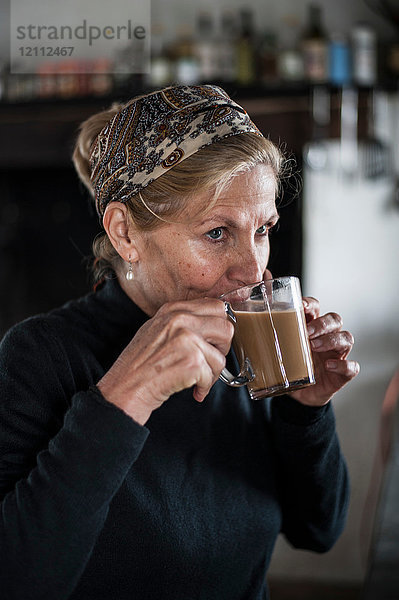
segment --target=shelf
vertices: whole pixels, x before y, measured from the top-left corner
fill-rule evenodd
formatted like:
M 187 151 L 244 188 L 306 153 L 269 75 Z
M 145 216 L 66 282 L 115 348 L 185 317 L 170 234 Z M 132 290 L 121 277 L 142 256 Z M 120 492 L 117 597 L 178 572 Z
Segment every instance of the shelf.
M 0 146 L 0 168 L 16 169 L 38 167 L 57 167 L 70 165 L 70 159 L 79 125 L 84 120 L 93 114 L 110 106 L 112 102 L 122 99 L 114 96 L 105 98 L 91 98 L 50 101 L 38 101 L 26 103 L 0 104 L 0 138 L 9 142 Z M 261 130 L 277 142 L 284 140 L 295 151 L 300 151 L 303 137 L 309 135 L 303 130 L 298 137 L 298 113 L 302 113 L 304 118 L 299 120 L 301 130 L 307 129 L 309 105 L 309 93 L 304 89 L 294 95 L 244 94 L 237 90 L 233 98 L 243 105 Z M 133 93 L 125 96 L 124 100 L 137 94 Z
M 90 116 L 108 107 L 115 101 L 124 102 L 138 94 L 152 90 L 134 87 L 106 97 L 59 99 L 38 99 L 30 102 L 0 103 L 0 138 L 9 142 L 0 146 L 0 169 L 10 169 L 66 167 L 71 165 L 71 156 L 80 123 Z M 289 152 L 300 155 L 304 144 L 312 138 L 311 107 L 312 87 L 306 84 L 243 88 L 225 86 L 226 90 L 234 100 L 243 105 L 262 132 L 279 145 L 283 143 Z M 329 87 L 331 95 L 331 122 L 326 135 L 330 137 L 339 137 L 340 89 Z M 367 111 L 367 99 L 370 89 L 366 88 L 359 88 L 359 114 L 360 132 L 364 129 L 366 122 L 364 116 Z

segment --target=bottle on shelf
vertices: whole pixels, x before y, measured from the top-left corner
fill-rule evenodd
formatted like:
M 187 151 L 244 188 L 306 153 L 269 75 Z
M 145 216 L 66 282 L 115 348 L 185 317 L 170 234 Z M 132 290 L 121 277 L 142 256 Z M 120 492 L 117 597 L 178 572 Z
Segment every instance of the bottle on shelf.
M 351 63 L 351 55 L 349 43 L 345 36 L 340 33 L 335 33 L 331 35 L 331 40 L 329 46 L 329 81 L 334 86 L 344 86 L 350 84 L 352 80 Z
M 251 9 L 240 9 L 240 34 L 237 41 L 237 62 L 236 81 L 238 85 L 245 86 L 249 86 L 255 84 L 256 74 L 255 45 L 255 38 L 253 24 L 253 15 Z
M 79 66 L 78 61 L 70 60 L 61 60 L 56 66 L 57 71 L 56 76 L 56 84 L 55 95 L 56 97 L 66 99 L 76 97 L 79 95 Z
M 113 62 L 105 57 L 101 57 L 92 62 L 92 72 L 90 76 L 88 91 L 91 95 L 98 96 L 105 96 L 111 94 L 113 89 L 113 83 L 114 83 L 112 74 L 113 68 Z
M 322 12 L 321 7 L 317 4 L 310 4 L 308 7 L 308 15 L 306 28 L 302 37 L 301 47 L 303 56 L 304 66 L 304 75 L 307 80 L 312 83 L 325 83 L 328 79 L 328 38 L 325 32 L 322 21 Z
M 192 27 L 188 24 L 183 24 L 179 26 L 175 43 L 171 46 L 170 51 L 173 63 L 173 71 L 174 79 L 177 83 L 185 85 L 192 85 L 198 83 L 199 77 L 199 67 L 194 44 Z
M 237 55 L 235 45 L 237 37 L 237 20 L 235 15 L 230 9 L 225 9 L 222 13 L 220 27 L 220 38 L 217 50 L 219 66 L 219 77 L 222 82 L 231 83 L 235 81 L 237 70 Z
M 43 61 L 37 68 L 38 81 L 37 96 L 42 99 L 47 98 L 56 98 L 58 95 L 58 77 L 56 73 L 54 73 L 54 68 L 52 64 L 45 61 Z
M 283 17 L 279 28 L 277 62 L 277 73 L 280 80 L 284 82 L 293 83 L 304 81 L 304 72 L 303 57 L 299 47 L 299 23 L 295 15 L 288 14 Z
M 370 26 L 363 23 L 358 23 L 353 28 L 351 33 L 353 64 L 353 77 L 354 81 L 357 85 L 370 87 L 376 84 L 377 78 L 377 40 L 375 30 Z
M 151 50 L 150 69 L 145 78 L 146 83 L 152 87 L 159 88 L 163 87 L 171 82 L 171 67 L 170 60 L 164 45 L 164 28 L 162 24 L 157 23 L 152 26 L 151 35 Z
M 198 63 L 198 74 L 200 82 L 210 82 L 218 80 L 220 72 L 219 70 L 218 51 L 216 41 L 214 35 L 214 24 L 211 13 L 207 11 L 199 11 L 197 18 L 197 30 L 195 48 L 195 53 Z
M 269 85 L 274 84 L 278 81 L 277 62 L 277 37 L 275 31 L 271 30 L 266 30 L 263 34 L 260 42 L 257 54 L 257 62 L 258 80 L 263 85 Z

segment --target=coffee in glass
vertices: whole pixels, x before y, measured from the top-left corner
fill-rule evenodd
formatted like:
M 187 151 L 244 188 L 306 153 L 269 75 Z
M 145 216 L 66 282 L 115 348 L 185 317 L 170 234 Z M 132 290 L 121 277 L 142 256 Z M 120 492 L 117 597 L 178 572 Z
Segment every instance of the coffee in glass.
M 233 348 L 241 372 L 235 377 L 226 369 L 222 370 L 221 379 L 231 386 L 247 385 L 250 395 L 254 399 L 285 393 L 311 385 L 315 383 L 312 359 L 303 306 L 299 280 L 295 277 L 283 277 L 240 288 L 220 297 L 226 304 L 226 309 L 230 317 L 234 321 L 235 331 L 233 339 Z

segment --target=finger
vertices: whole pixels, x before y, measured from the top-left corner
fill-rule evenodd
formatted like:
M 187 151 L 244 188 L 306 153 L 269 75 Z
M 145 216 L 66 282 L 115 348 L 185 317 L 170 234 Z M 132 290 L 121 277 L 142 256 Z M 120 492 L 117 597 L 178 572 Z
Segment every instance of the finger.
M 230 321 L 224 320 L 222 325 L 219 320 L 215 321 L 215 326 L 212 328 L 212 322 L 210 319 L 206 326 L 202 331 L 202 335 L 205 341 L 213 345 L 225 356 L 227 355 L 230 350 L 234 332 L 234 325 Z
M 234 326 L 228 319 L 223 309 L 223 317 L 210 315 L 202 316 L 186 312 L 177 312 L 169 316 L 168 329 L 168 338 L 172 337 L 181 330 L 191 331 L 200 336 L 207 342 L 216 347 L 222 354 L 226 355 L 230 348 L 232 339 L 234 332 Z
M 202 387 L 208 391 L 218 378 L 223 368 L 225 367 L 226 361 L 225 355 L 221 352 L 213 345 L 207 342 L 199 336 L 196 341 L 204 359 L 204 365 L 210 369 L 210 379 L 208 379 L 209 373 L 207 368 L 204 375 L 200 369 L 199 374 L 199 378 L 196 382 L 197 386 L 201 388 Z M 203 375 L 205 379 L 202 379 Z
M 204 365 L 201 372 L 201 376 L 197 383 L 194 386 L 193 391 L 193 395 L 194 399 L 198 402 L 202 402 L 208 394 L 214 382 L 212 371 L 209 367 L 209 365 Z
M 169 328 L 172 332 L 182 328 L 180 327 L 191 329 L 196 332 L 200 332 L 206 340 L 215 345 L 222 353 L 226 355 L 230 348 L 233 335 L 234 329 L 226 314 L 224 301 L 214 298 L 204 298 L 196 300 L 168 303 L 164 305 L 158 312 L 161 318 L 166 318 L 169 324 Z
M 342 329 L 343 323 L 342 317 L 339 314 L 331 312 L 326 314 L 321 317 L 316 318 L 309 322 L 307 326 L 308 333 L 310 339 L 319 337 L 328 333 L 340 331 Z
M 263 275 L 263 281 L 267 281 L 273 279 L 273 277 L 271 271 L 268 269 L 266 269 Z
M 199 367 L 197 371 L 193 393 L 194 399 L 198 402 L 202 402 L 208 394 L 211 388 L 218 378 L 222 370 L 225 366 L 225 356 L 217 350 L 213 345 L 205 343 L 200 339 L 198 339 L 198 348 L 200 349 L 203 359 L 199 364 Z
M 356 361 L 338 360 L 332 359 L 328 359 L 325 363 L 325 368 L 330 372 L 338 375 L 349 381 L 359 374 L 360 370 L 360 364 Z
M 347 356 L 352 349 L 354 343 L 354 339 L 351 333 L 347 331 L 342 331 L 323 335 L 312 339 L 310 341 L 312 349 L 317 352 L 324 352 L 333 351 L 342 356 Z
M 225 364 L 225 356 L 212 345 L 208 343 L 200 336 L 191 331 L 183 329 L 176 333 L 173 343 L 167 343 L 161 356 L 157 356 L 157 363 L 151 365 L 152 381 L 152 388 L 160 386 L 163 395 L 169 397 L 174 393 L 196 386 L 196 399 L 200 401 L 208 394 L 211 387 L 217 379 Z
M 191 313 L 200 316 L 214 316 L 225 317 L 225 309 L 224 302 L 217 298 L 199 298 L 201 299 L 187 300 L 165 303 L 158 311 L 159 315 L 178 313 Z
M 312 297 L 303 297 L 303 304 L 305 315 L 306 321 L 308 322 L 320 316 L 320 303 L 316 298 Z

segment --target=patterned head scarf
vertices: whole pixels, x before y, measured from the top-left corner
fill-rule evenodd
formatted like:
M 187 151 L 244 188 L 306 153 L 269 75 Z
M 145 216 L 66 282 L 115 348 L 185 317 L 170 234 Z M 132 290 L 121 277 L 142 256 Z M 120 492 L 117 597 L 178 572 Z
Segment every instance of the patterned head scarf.
M 94 187 L 96 205 L 99 216 L 103 216 L 107 204 L 112 201 L 125 202 L 167 171 L 202 148 L 229 136 L 250 132 L 262 136 L 259 130 L 242 107 L 233 101 L 222 88 L 210 85 L 181 86 L 167 88 L 138 99 L 117 113 L 98 134 L 90 154 L 91 180 Z

